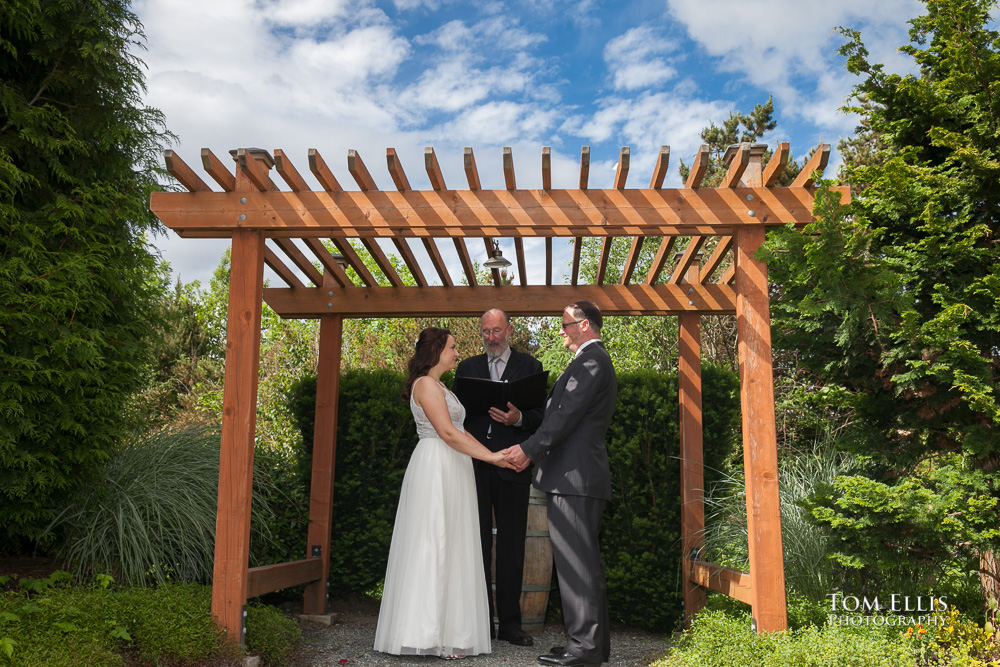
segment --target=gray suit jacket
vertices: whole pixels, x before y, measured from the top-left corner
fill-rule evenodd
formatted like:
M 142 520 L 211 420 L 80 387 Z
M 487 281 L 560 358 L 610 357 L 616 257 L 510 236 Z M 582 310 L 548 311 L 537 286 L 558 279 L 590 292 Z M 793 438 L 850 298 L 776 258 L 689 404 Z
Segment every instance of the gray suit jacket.
M 548 397 L 543 421 L 535 433 L 520 445 L 535 465 L 534 487 L 548 493 L 588 496 L 606 500 L 611 500 L 611 482 L 605 438 L 616 403 L 617 382 L 613 364 L 602 343 L 598 342 L 587 346 L 566 368 L 554 385 Z

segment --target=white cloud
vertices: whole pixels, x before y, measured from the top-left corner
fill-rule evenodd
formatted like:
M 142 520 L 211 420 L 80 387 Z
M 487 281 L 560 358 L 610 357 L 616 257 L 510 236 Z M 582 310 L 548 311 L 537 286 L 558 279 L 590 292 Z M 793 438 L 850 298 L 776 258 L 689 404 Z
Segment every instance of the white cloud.
M 638 26 L 611 40 L 604 49 L 604 56 L 613 79 L 614 89 L 627 90 L 656 86 L 676 77 L 677 69 L 662 56 L 675 50 L 673 45 L 660 34 L 649 26 Z

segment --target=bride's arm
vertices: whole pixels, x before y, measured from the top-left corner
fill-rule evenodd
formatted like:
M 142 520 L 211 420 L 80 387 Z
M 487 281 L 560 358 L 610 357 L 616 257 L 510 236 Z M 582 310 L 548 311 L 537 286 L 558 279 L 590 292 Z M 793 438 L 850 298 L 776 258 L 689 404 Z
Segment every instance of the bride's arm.
M 501 467 L 512 468 L 511 464 L 506 462 L 503 454 L 491 451 L 474 438 L 453 425 L 442 388 L 431 377 L 431 381 L 415 383 L 412 388 L 414 400 L 418 406 L 422 408 L 440 438 L 453 449 L 476 459 L 488 462 Z

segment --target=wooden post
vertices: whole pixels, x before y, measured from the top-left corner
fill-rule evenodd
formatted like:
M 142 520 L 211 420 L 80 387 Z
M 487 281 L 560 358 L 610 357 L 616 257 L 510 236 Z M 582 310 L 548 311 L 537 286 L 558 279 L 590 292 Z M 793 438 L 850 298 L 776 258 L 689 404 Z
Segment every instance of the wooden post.
M 787 621 L 777 461 L 773 376 L 767 273 L 766 263 L 754 259 L 753 255 L 765 239 L 765 227 L 743 227 L 734 238 L 736 257 L 737 322 L 748 533 L 752 615 L 759 633 L 787 630 Z
M 212 600 L 211 611 L 220 627 L 227 631 L 230 638 L 244 642 L 250 532 L 250 522 L 262 298 L 264 239 L 261 231 L 235 230 L 232 237 L 232 245 L 220 459 Z
M 320 558 L 322 562 L 322 578 L 305 586 L 303 613 L 325 613 L 327 602 L 327 582 L 329 573 L 336 447 L 336 434 L 342 339 L 342 315 L 325 315 L 320 318 L 319 352 L 310 498 L 310 522 L 308 530 L 307 558 Z M 325 281 L 330 280 L 329 276 L 324 276 Z
M 680 454 L 681 516 L 681 538 L 684 610 L 684 627 L 689 628 L 692 616 L 706 604 L 707 590 L 690 581 L 692 560 L 701 560 L 703 555 L 705 522 L 704 513 L 704 484 L 700 318 L 698 314 L 681 314 L 679 318 L 679 369 Z M 688 279 L 698 280 L 699 267 L 696 263 L 688 270 Z

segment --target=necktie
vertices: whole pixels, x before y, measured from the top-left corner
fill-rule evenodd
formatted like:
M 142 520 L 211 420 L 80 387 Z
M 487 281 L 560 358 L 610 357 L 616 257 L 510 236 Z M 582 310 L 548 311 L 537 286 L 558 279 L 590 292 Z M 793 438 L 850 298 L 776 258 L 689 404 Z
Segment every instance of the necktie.
M 499 369 L 500 358 L 496 357 L 492 359 L 491 358 L 489 367 L 490 369 L 490 375 L 491 379 L 496 381 L 500 379 L 501 373 Z

